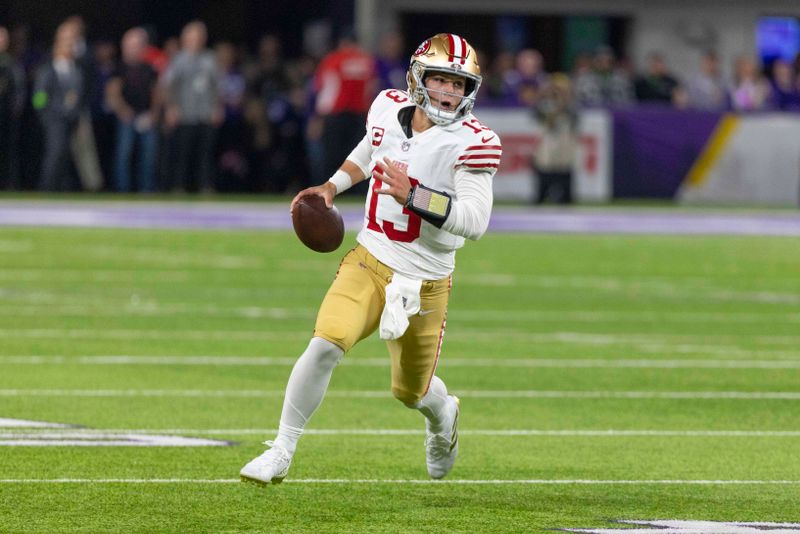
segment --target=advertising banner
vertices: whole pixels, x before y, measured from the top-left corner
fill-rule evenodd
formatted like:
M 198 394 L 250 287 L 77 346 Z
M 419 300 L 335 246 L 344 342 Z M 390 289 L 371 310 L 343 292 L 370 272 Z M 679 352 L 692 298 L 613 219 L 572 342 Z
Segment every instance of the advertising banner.
M 494 181 L 495 199 L 530 202 L 534 194 L 535 177 L 531 167 L 533 153 L 541 137 L 541 128 L 530 111 L 523 109 L 490 108 L 481 110 L 476 114 L 479 120 L 497 132 L 502 141 L 503 153 L 500 167 Z M 611 199 L 611 118 L 606 110 L 586 110 L 581 113 L 579 123 L 579 142 L 573 174 L 573 193 L 576 202 L 605 202 Z

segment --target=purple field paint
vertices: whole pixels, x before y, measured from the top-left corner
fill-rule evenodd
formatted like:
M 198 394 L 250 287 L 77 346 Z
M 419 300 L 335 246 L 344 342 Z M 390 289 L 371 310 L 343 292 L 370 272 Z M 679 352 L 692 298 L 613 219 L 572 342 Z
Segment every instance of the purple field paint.
M 800 213 L 786 212 L 704 212 L 612 208 L 607 210 L 572 208 L 513 208 L 495 207 L 490 224 L 490 231 L 511 232 L 593 234 L 719 235 L 753 235 L 800 236 Z M 293 228 L 287 204 L 219 203 L 61 202 L 1 201 L 0 206 L 0 226 L 207 229 L 240 229 L 283 230 Z M 339 206 L 348 231 L 359 230 L 363 219 L 363 207 L 359 205 Z

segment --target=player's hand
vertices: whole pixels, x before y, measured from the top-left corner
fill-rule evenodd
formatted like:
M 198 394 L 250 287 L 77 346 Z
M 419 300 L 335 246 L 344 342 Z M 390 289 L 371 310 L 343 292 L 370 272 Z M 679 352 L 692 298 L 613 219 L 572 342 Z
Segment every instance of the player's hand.
M 299 192 L 293 199 L 290 206 L 290 213 L 293 212 L 296 204 L 302 197 L 314 195 L 322 197 L 325 201 L 326 207 L 331 208 L 333 205 L 333 200 L 336 194 L 336 186 L 331 182 L 325 182 L 324 184 L 305 189 Z
M 378 162 L 376 171 L 377 177 L 390 187 L 383 189 L 373 189 L 373 193 L 388 195 L 392 196 L 400 205 L 405 205 L 409 193 L 412 187 L 407 173 L 393 163 L 388 157 L 384 157 L 384 163 Z

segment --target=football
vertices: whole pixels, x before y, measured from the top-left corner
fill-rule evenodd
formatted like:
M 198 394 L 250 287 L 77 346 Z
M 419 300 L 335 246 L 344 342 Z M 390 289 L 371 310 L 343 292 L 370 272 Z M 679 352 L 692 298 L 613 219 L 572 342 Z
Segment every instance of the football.
M 327 208 L 322 197 L 315 195 L 303 196 L 298 200 L 292 213 L 292 221 L 295 232 L 301 242 L 314 251 L 325 253 L 335 251 L 342 243 L 344 236 L 344 226 L 342 217 L 336 207 Z

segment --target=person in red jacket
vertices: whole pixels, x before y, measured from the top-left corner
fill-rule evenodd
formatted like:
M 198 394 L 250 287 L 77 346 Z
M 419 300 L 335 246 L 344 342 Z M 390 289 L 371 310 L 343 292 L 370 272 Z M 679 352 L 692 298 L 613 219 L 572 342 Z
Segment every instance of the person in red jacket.
M 375 59 L 368 53 L 359 47 L 353 35 L 346 31 L 340 39 L 338 48 L 323 58 L 315 73 L 314 86 L 316 93 L 316 113 L 323 118 L 322 142 L 324 153 L 324 176 L 330 176 L 335 172 L 354 146 L 363 137 L 366 115 L 377 89 L 377 72 Z

